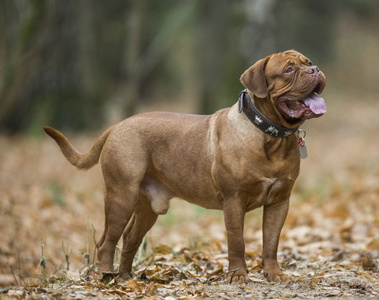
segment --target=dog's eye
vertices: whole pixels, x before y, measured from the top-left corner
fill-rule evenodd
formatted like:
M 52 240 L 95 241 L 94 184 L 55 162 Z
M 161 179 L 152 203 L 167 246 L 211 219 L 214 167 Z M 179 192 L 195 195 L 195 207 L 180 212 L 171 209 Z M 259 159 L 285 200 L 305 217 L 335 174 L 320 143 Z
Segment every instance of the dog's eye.
M 294 70 L 293 69 L 292 67 L 288 67 L 285 72 L 286 73 L 290 73 Z
M 308 64 L 310 66 L 312 66 L 313 65 L 311 61 L 309 61 Z

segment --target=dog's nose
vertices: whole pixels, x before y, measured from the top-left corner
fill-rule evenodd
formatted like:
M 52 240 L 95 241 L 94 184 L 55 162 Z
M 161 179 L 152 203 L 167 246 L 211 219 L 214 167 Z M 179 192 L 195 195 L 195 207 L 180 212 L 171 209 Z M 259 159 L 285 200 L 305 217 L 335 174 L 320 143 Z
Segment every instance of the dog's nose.
M 309 74 L 313 74 L 317 73 L 316 74 L 320 72 L 319 68 L 316 66 L 311 66 L 307 69 L 307 73 Z

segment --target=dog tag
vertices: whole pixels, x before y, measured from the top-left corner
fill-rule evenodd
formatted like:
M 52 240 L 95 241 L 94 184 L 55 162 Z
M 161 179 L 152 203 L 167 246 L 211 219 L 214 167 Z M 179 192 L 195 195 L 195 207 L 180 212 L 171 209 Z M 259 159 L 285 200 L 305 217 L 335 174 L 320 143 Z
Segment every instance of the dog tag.
M 300 151 L 300 155 L 301 159 L 306 159 L 308 155 L 307 150 L 305 143 L 305 141 L 303 137 L 302 138 L 301 137 L 299 141 Z

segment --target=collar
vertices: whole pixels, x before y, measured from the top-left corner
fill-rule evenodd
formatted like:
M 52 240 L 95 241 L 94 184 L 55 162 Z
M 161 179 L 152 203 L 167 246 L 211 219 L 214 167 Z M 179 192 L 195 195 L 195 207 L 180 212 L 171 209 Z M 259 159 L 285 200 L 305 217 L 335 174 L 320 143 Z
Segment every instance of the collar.
M 287 137 L 293 134 L 298 131 L 299 127 L 293 128 L 288 128 L 274 123 L 267 118 L 255 107 L 250 98 L 247 92 L 247 88 L 240 93 L 238 101 L 238 106 L 240 114 L 243 111 L 249 120 L 258 128 L 263 132 L 271 136 L 276 137 Z

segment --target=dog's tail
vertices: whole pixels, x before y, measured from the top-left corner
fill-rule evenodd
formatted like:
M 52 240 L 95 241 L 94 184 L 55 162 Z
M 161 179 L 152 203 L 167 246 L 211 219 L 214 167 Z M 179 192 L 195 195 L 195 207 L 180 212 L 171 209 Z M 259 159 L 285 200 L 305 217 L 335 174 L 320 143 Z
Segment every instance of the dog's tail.
M 109 128 L 102 134 L 88 153 L 82 154 L 75 149 L 68 140 L 62 133 L 55 129 L 48 126 L 42 127 L 48 135 L 54 139 L 59 146 L 62 152 L 68 161 L 73 165 L 80 169 L 88 169 L 98 163 L 101 151 L 109 135 L 113 128 L 113 126 Z

